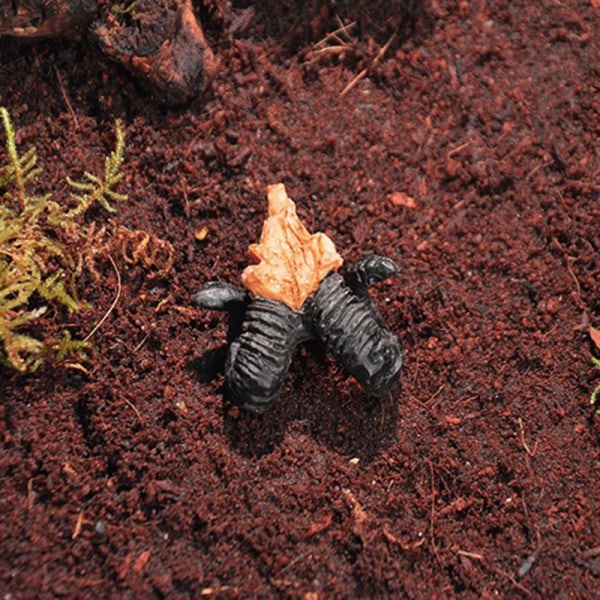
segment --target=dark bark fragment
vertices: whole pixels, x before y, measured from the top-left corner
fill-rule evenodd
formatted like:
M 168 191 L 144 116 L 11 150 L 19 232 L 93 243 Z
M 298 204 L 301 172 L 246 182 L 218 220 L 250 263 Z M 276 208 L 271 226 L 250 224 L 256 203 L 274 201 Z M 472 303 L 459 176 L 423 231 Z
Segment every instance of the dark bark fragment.
M 216 70 L 216 61 L 192 8 L 191 0 L 178 0 L 174 2 L 153 2 L 140 0 L 131 13 L 110 16 L 92 30 L 103 51 L 114 60 L 123 65 L 149 87 L 161 101 L 174 105 L 186 103 L 204 91 L 208 82 Z
M 98 2 L 94 0 L 19 0 L 11 2 L 1 2 L 0 7 L 0 35 L 31 38 L 46 37 L 54 37 L 66 35 L 72 35 L 80 28 L 89 24 L 98 13 Z

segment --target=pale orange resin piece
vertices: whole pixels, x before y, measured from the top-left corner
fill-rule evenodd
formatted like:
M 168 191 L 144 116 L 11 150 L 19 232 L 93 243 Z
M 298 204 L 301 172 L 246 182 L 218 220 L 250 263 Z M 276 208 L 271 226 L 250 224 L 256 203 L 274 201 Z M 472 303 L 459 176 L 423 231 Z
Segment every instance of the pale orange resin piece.
M 297 312 L 306 300 L 318 287 L 327 274 L 338 269 L 344 261 L 336 251 L 333 242 L 323 233 L 310 234 L 297 217 L 295 203 L 288 197 L 284 185 L 280 183 L 267 187 L 269 217 L 264 223 L 259 244 L 252 244 L 249 248 L 249 256 L 259 264 L 249 266 L 244 270 L 241 277 L 243 285 L 255 295 L 284 303 Z

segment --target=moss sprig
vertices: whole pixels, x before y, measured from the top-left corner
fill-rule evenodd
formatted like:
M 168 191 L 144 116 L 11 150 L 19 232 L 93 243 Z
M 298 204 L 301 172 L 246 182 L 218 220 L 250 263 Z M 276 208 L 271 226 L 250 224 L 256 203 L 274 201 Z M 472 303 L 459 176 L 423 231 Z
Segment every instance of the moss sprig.
M 112 213 L 117 211 L 108 201 L 126 201 L 127 196 L 116 192 L 115 188 L 124 175 L 121 169 L 124 158 L 124 137 L 121 120 L 116 121 L 116 142 L 115 149 L 105 159 L 104 175 L 102 178 L 85 171 L 84 176 L 85 181 L 79 182 L 67 177 L 67 181 L 71 187 L 79 193 L 72 193 L 77 205 L 65 215 L 68 220 L 83 214 L 95 203 L 100 204 L 107 212 Z
M 600 414 L 600 404 L 598 401 L 600 398 L 600 382 L 593 391 L 590 398 L 590 404 L 594 406 L 597 414 Z M 600 371 L 600 359 L 596 358 L 597 357 L 592 357 L 592 361 L 595 367 Z
M 40 173 L 40 169 L 36 167 L 37 163 L 37 155 L 34 147 L 30 148 L 23 156 L 19 156 L 16 146 L 15 135 L 8 112 L 4 107 L 0 107 L 0 116 L 6 136 L 6 150 L 8 155 L 9 161 L 7 165 L 0 169 L 0 188 L 4 188 L 12 184 L 14 188 L 14 195 L 22 204 L 23 210 L 33 200 L 27 196 L 25 186 L 27 182 L 34 178 Z
M 47 311 L 48 305 L 61 306 L 70 312 L 77 310 L 83 305 L 75 296 L 75 266 L 79 261 L 78 243 L 84 241 L 86 228 L 80 217 L 96 202 L 109 212 L 115 212 L 109 201 L 122 201 L 127 197 L 116 192 L 115 188 L 123 176 L 121 169 L 123 163 L 124 137 L 121 122 L 116 123 L 116 147 L 105 160 L 104 174 L 101 178 L 84 171 L 85 182 L 67 181 L 78 193 L 71 194 L 76 205 L 70 209 L 53 199 L 53 194 L 38 195 L 30 194 L 27 188 L 40 172 L 35 148 L 30 148 L 22 154 L 18 152 L 15 133 L 7 110 L 0 106 L 0 120 L 5 134 L 7 163 L 0 166 L 0 361 L 21 372 L 33 371 L 50 355 L 59 360 L 71 355 L 83 358 L 89 345 L 73 339 L 66 330 L 58 342 L 46 341 L 31 333 L 31 325 Z

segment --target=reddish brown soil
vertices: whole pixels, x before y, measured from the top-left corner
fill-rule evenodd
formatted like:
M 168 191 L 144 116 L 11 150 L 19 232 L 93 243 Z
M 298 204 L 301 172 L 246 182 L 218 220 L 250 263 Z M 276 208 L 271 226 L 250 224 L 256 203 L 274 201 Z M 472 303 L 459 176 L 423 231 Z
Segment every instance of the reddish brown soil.
M 272 598 L 489 598 L 493 597 L 594 598 L 600 588 L 600 419 L 591 412 L 588 398 L 600 375 L 591 366 L 586 320 L 600 326 L 600 4 L 595 0 L 438 1 L 394 42 L 386 54 L 353 89 L 341 97 L 342 89 L 373 60 L 389 35 L 384 21 L 368 18 L 343 55 L 316 56 L 308 51 L 326 32 L 336 28 L 335 10 L 319 12 L 313 2 L 299 30 L 302 11 L 280 5 L 277 14 L 207 3 L 200 13 L 209 39 L 223 66 L 210 95 L 175 111 L 161 106 L 125 72 L 84 41 L 0 42 L 0 102 L 11 109 L 22 149 L 35 143 L 45 172 L 39 183 L 47 190 L 63 185 L 65 174 L 98 169 L 113 140 L 113 119 L 125 119 L 128 154 L 119 223 L 169 239 L 178 252 L 172 276 L 161 282 L 116 258 L 123 284 L 117 304 L 94 338 L 96 349 L 88 375 L 73 369 L 45 367 L 27 378 L 2 370 L 0 485 L 0 589 L 4 599 L 65 597 Z M 407 351 L 399 388 L 382 402 L 370 398 L 314 345 L 299 349 L 281 398 L 271 412 L 259 418 L 224 405 L 221 394 L 225 317 L 191 307 L 192 294 L 209 279 L 237 282 L 266 214 L 265 185 L 283 180 L 309 230 L 325 230 L 348 263 L 369 252 L 387 254 L 401 265 L 400 277 L 372 291 L 377 305 Z M 100 283 L 84 276 L 81 294 L 95 309 L 67 318 L 74 332 L 84 337 L 117 296 L 116 272 L 105 259 Z M 387 196 L 402 191 L 416 200 L 414 209 L 395 205 Z M 203 226 L 209 229 L 204 242 L 193 237 Z

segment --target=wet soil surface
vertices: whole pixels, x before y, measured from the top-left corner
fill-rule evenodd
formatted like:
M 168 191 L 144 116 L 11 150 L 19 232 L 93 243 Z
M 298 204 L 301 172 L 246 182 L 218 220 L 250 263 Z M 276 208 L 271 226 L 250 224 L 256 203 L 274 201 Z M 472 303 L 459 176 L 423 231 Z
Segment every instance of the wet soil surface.
M 167 108 L 85 40 L 35 41 L 0 40 L 0 103 L 10 109 L 22 149 L 35 144 L 44 170 L 39 187 L 59 189 L 66 175 L 100 171 L 118 117 L 126 123 L 127 155 L 118 223 L 168 240 L 176 249 L 175 267 L 163 279 L 116 256 L 98 258 L 99 279 L 83 275 L 79 291 L 92 310 L 51 316 L 83 338 L 118 299 L 94 337 L 95 352 L 87 370 L 46 366 L 28 377 L 1 370 L 0 433 L 0 589 L 5 599 L 65 597 L 274 598 L 492 598 L 593 598 L 600 587 L 600 422 L 587 403 L 599 375 L 591 366 L 587 323 L 600 324 L 600 4 L 595 0 L 485 2 L 440 0 L 410 6 L 421 13 L 413 19 L 389 9 L 358 12 L 352 3 L 233 3 L 203 2 L 195 6 L 221 66 L 210 93 L 179 109 Z M 265 186 L 282 180 L 310 231 L 326 231 L 348 264 L 369 253 L 387 254 L 401 266 L 400 276 L 373 289 L 374 302 L 405 348 L 406 360 L 397 389 L 382 401 L 371 398 L 314 343 L 299 348 L 278 403 L 261 418 L 226 405 L 221 394 L 227 318 L 192 306 L 192 294 L 212 278 L 237 283 L 266 213 Z M 354 19 L 357 25 L 325 37 Z

